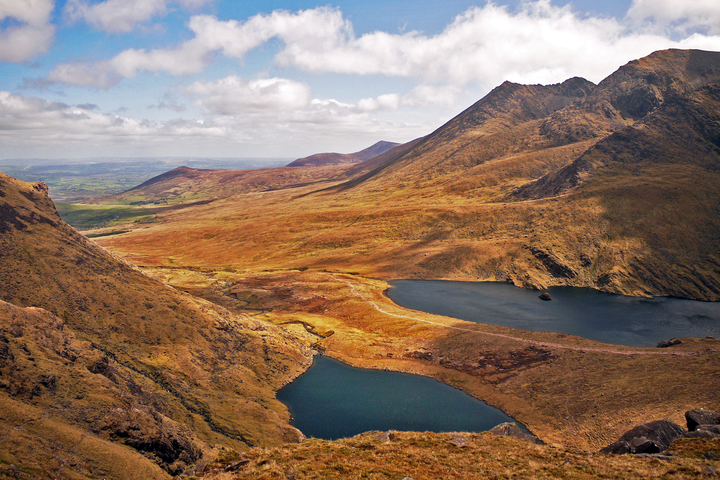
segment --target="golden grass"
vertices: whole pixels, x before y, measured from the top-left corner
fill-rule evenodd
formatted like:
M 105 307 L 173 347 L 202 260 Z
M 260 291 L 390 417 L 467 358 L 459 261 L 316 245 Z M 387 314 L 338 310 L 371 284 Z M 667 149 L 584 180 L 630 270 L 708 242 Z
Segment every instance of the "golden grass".
M 254 449 L 244 455 L 241 464 L 222 462 L 211 464 L 206 468 L 203 478 L 214 479 L 232 479 L 280 480 L 289 478 L 302 479 L 360 479 L 393 480 L 408 477 L 416 479 L 456 479 L 460 480 L 517 478 L 564 479 L 612 479 L 645 478 L 682 479 L 699 478 L 709 465 L 718 468 L 720 462 L 679 457 L 668 460 L 642 459 L 629 456 L 590 454 L 575 450 L 537 445 L 521 440 L 489 434 L 459 434 L 468 444 L 463 448 L 450 443 L 458 434 L 394 432 L 390 441 L 379 432 L 370 432 L 352 438 L 330 441 L 312 439 L 299 444 L 270 449 Z M 224 472 L 228 465 L 235 465 L 236 471 Z

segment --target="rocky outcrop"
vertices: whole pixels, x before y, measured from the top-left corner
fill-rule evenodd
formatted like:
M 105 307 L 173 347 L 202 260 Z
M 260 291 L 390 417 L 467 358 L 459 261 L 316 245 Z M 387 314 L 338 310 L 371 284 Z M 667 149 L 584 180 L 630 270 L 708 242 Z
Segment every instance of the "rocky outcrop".
M 536 436 L 529 433 L 524 433 L 516 423 L 507 422 L 499 425 L 488 431 L 494 435 L 503 436 L 508 436 L 525 440 L 538 444 L 542 443 Z
M 530 246 L 529 249 L 533 256 L 542 262 L 542 263 L 550 275 L 557 278 L 573 278 L 577 276 L 577 273 L 570 267 L 564 264 L 564 262 L 555 255 L 538 247 Z
M 687 432 L 684 428 L 677 424 L 666 420 L 658 420 L 637 426 L 627 432 L 617 441 L 601 450 L 604 453 L 623 454 L 630 453 L 634 454 L 643 453 L 659 453 L 665 451 L 672 443 L 676 438 L 683 437 Z
M 658 420 L 637 426 L 627 432 L 616 442 L 602 449 L 602 453 L 624 454 L 628 453 L 637 454 L 653 454 L 660 453 L 669 448 L 673 441 L 679 438 L 700 438 L 714 440 L 720 438 L 720 413 L 701 408 L 685 412 L 688 430 L 679 425 L 667 420 Z
M 703 408 L 699 408 L 685 412 L 685 416 L 687 423 L 687 427 L 689 431 L 695 431 L 701 426 L 720 425 L 720 413 L 714 412 Z

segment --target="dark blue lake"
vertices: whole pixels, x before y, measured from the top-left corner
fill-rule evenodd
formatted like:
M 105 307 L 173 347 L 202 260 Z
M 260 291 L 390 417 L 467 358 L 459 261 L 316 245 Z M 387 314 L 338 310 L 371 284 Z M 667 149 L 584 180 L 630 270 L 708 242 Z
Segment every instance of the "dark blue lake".
M 395 303 L 406 308 L 486 324 L 501 325 L 523 330 L 563 333 L 612 344 L 635 346 L 655 346 L 659 341 L 677 337 L 698 337 L 713 336 L 720 339 L 720 302 L 705 302 L 665 297 L 642 298 L 608 294 L 587 288 L 565 287 L 553 287 L 548 290 L 552 298 L 551 302 L 539 300 L 537 291 L 519 288 L 507 283 L 406 280 L 392 281 L 388 295 Z
M 347 437 L 371 430 L 430 431 L 437 432 L 458 431 L 475 432 L 486 431 L 501 423 L 515 421 L 501 411 L 459 390 L 430 378 L 416 375 L 352 367 L 329 357 L 316 356 L 313 365 L 293 382 L 279 390 L 276 397 L 287 405 L 293 418 L 291 423 L 308 437 L 331 439 Z

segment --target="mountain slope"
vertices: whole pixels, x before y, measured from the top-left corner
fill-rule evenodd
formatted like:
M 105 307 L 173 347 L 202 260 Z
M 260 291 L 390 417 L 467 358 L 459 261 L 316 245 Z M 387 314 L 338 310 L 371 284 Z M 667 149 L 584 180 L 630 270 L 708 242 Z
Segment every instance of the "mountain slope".
M 0 319 L 3 381 L 0 395 L 22 411 L 41 410 L 72 431 L 89 433 L 100 442 L 113 442 L 146 455 L 167 472 L 177 474 L 203 458 L 217 444 L 242 448 L 258 444 L 276 444 L 298 438 L 298 432 L 289 426 L 287 409 L 275 399 L 273 392 L 307 367 L 311 356 L 308 349 L 280 329 L 183 294 L 152 279 L 93 244 L 60 220 L 43 184 L 27 184 L 0 174 L 0 300 Z M 69 442 L 76 436 L 68 434 L 64 439 Z
M 575 285 L 634 295 L 670 295 L 720 301 L 717 212 L 717 96 L 714 92 L 720 79 L 720 52 L 667 50 L 625 65 L 598 85 L 577 78 L 551 86 L 523 86 L 506 82 L 435 132 L 360 164 L 351 166 L 330 181 L 292 185 L 260 196 L 242 195 L 224 200 L 222 206 L 200 205 L 160 217 L 157 227 L 101 240 L 102 244 L 145 265 L 231 265 L 241 268 L 306 268 L 348 271 L 384 278 L 442 278 L 509 281 L 526 287 L 544 288 L 550 285 Z M 286 171 L 266 172 L 280 178 Z
M 321 153 L 298 159 L 287 165 L 289 167 L 316 166 L 338 165 L 360 163 L 366 161 L 383 153 L 399 145 L 399 143 L 380 141 L 375 144 L 358 152 L 349 154 L 329 153 Z

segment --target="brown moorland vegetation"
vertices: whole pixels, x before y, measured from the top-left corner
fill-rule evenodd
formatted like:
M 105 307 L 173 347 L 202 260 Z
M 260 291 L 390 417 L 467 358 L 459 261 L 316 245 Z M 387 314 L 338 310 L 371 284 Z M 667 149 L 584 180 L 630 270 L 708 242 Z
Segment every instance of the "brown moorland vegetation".
M 627 65 L 597 86 L 578 78 L 550 87 L 504 84 L 438 131 L 355 166 L 301 167 L 245 172 L 176 169 L 114 199 L 126 203 L 144 203 L 159 216 L 156 224 L 123 226 L 127 233 L 97 238 L 99 243 L 139 266 L 161 283 L 83 238 L 60 220 L 42 188 L 0 176 L 0 293 L 0 394 L 3 406 L 0 440 L 2 475 L 149 478 L 192 472 L 215 478 L 296 478 L 505 477 L 516 475 L 575 478 L 645 476 L 688 478 L 717 463 L 687 452 L 716 446 L 677 447 L 685 457 L 668 461 L 583 454 L 575 449 L 595 451 L 638 423 L 665 417 L 681 423 L 684 410 L 699 407 L 720 410 L 718 340 L 689 338 L 667 349 L 618 347 L 553 333 L 533 333 L 414 312 L 396 306 L 384 296 L 387 278 L 442 278 L 511 281 L 522 286 L 579 285 L 638 295 L 667 294 L 704 299 L 720 299 L 718 168 L 720 157 L 720 53 L 666 50 Z M 464 448 L 447 442 L 449 434 L 399 433 L 390 443 L 373 434 L 332 442 L 313 440 L 292 446 L 279 445 L 299 438 L 273 392 L 308 366 L 313 349 L 355 365 L 429 375 L 493 404 L 524 423 L 549 446 L 467 433 Z M 138 465 L 138 471 L 123 470 L 120 461 Z

